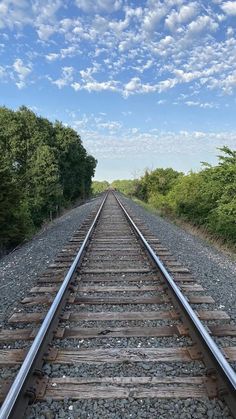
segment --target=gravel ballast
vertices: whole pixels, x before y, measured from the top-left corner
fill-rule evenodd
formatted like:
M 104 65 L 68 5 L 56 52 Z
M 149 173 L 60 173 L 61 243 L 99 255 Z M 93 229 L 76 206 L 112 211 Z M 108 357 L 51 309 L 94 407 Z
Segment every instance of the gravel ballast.
M 236 320 L 236 283 L 235 279 L 236 273 L 236 263 L 228 256 L 203 239 L 185 231 L 184 229 L 165 219 L 157 215 L 152 214 L 130 199 L 120 195 L 121 200 L 130 214 L 139 218 L 143 221 L 154 235 L 159 239 L 162 244 L 168 248 L 179 262 L 185 267 L 189 269 L 195 278 L 197 282 L 201 284 L 207 292 L 210 295 L 215 299 L 217 308 L 228 312 L 232 319 Z
M 209 401 L 195 401 L 194 406 L 191 399 L 181 400 L 174 400 L 142 399 L 138 399 L 128 398 L 130 399 L 106 400 L 84 400 L 75 402 L 69 399 L 55 403 L 48 401 L 47 405 L 36 405 L 32 407 L 26 419 L 33 419 L 37 418 L 44 419 L 117 419 L 136 419 L 140 418 L 151 419 L 167 419 L 171 418 L 176 419 L 230 419 L 227 408 L 213 400 Z M 48 406 L 50 402 L 50 408 Z
M 36 285 L 37 276 L 44 272 L 49 264 L 52 263 L 56 256 L 66 243 L 94 209 L 97 208 L 102 198 L 95 198 L 80 206 L 66 212 L 65 214 L 48 224 L 46 229 L 44 229 L 33 237 L 30 241 L 26 243 L 13 252 L 7 255 L 0 260 L 0 269 L 1 273 L 0 282 L 0 325 L 7 320 L 17 302 L 25 296 L 32 286 Z

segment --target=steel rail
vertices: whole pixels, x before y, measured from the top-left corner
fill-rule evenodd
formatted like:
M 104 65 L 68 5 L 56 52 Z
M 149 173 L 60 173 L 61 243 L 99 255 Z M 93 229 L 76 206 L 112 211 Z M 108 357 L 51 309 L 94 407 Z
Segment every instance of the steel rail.
M 236 418 L 236 374 L 206 329 L 177 285 L 155 252 L 144 237 L 115 193 L 113 193 L 117 201 L 124 212 L 126 217 L 131 225 L 137 236 L 140 239 L 151 258 L 160 271 L 163 277 L 177 302 L 178 306 L 184 313 L 185 317 L 194 330 L 194 337 L 199 336 L 198 343 L 200 340 L 201 348 L 208 361 L 211 360 L 211 367 L 213 364 L 213 374 L 217 373 L 217 375 L 221 382 L 222 387 L 218 389 L 220 394 L 219 395 L 225 399 L 234 417 Z
M 68 271 L 58 292 L 36 336 L 16 377 L 2 405 L 0 412 L 0 419 L 6 419 L 14 417 L 18 419 L 22 416 L 21 415 L 17 406 L 18 400 L 26 395 L 22 394 L 25 392 L 24 385 L 29 376 L 32 372 L 33 367 L 36 361 L 41 348 L 52 324 L 55 316 L 58 316 L 58 309 L 69 286 L 72 278 L 81 260 L 84 251 L 88 243 L 100 215 L 108 194 L 107 192 L 100 206 L 92 224 L 71 266 Z

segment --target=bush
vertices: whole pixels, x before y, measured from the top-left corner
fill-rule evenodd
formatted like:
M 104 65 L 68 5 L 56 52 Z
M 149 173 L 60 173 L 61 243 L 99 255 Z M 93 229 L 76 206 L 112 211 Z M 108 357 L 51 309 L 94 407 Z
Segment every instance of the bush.
M 101 193 L 105 191 L 109 188 L 110 185 L 109 184 L 107 181 L 93 181 L 92 184 L 92 194 L 95 195 Z
M 128 180 L 124 179 L 126 180 L 116 180 L 112 182 L 111 187 L 124 194 L 130 197 L 134 196 L 136 194 L 137 180 Z
M 210 213 L 208 219 L 207 226 L 210 231 L 227 240 L 236 243 L 236 197 L 231 203 L 221 204 Z
M 184 175 L 171 169 L 157 169 L 151 172 L 146 172 L 144 176 L 138 181 L 136 188 L 136 196 L 158 209 L 164 214 L 173 215 L 184 219 L 198 226 L 203 226 L 211 232 L 227 241 L 236 242 L 236 151 L 232 151 L 227 146 L 220 149 L 223 154 L 219 156 L 219 164 L 214 166 L 204 163 L 203 168 L 199 173 L 191 173 Z

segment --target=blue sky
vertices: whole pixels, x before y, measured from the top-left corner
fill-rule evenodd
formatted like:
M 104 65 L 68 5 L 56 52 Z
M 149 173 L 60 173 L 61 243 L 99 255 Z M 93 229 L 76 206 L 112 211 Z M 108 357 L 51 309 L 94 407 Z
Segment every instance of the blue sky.
M 236 1 L 215 0 L 211 1 L 157 0 L 53 0 L 0 0 L 0 104 L 15 109 L 24 104 L 39 114 L 53 120 L 57 119 L 74 127 L 80 134 L 86 149 L 98 159 L 96 179 L 132 178 L 142 175 L 146 168 L 169 167 L 184 171 L 199 170 L 201 161 L 217 162 L 218 147 L 226 145 L 236 149 Z

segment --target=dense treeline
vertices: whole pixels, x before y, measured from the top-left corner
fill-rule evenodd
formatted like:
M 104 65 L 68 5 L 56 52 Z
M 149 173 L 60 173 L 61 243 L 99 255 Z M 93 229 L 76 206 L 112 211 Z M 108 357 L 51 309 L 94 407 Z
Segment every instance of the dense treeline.
M 119 191 L 124 194 L 131 197 L 135 195 L 137 186 L 137 181 L 129 180 L 116 180 L 111 183 L 110 185 L 108 181 L 93 181 L 92 184 L 92 191 L 93 195 L 96 195 L 105 191 L 109 188 L 112 188 Z
M 228 242 L 236 244 L 236 151 L 232 151 L 227 147 L 222 147 L 218 165 L 214 166 L 204 163 L 201 171 L 197 173 L 190 173 L 185 175 L 170 168 L 164 169 L 157 169 L 153 171 L 147 171 L 141 179 L 132 181 L 129 191 L 125 193 L 136 197 L 156 208 L 163 214 L 181 218 L 188 221 L 197 226 L 204 227 L 207 231 Z M 127 181 L 120 181 L 125 182 L 119 188 L 119 183 L 115 182 L 119 190 L 123 192 L 128 185 Z
M 14 246 L 31 235 L 45 220 L 57 215 L 61 207 L 67 206 L 79 198 L 83 198 L 89 195 L 91 187 L 91 179 L 95 172 L 96 161 L 92 156 L 88 155 L 77 132 L 59 122 L 52 123 L 48 120 L 38 116 L 26 107 L 22 107 L 17 111 L 13 111 L 4 107 L 0 107 L 0 176 L 1 180 L 0 197 L 0 236 L 1 250 Z
M 126 180 L 115 180 L 112 182 L 111 187 L 130 197 L 131 197 L 136 194 L 137 182 L 136 180 L 128 180 L 124 179 Z
M 105 181 L 93 181 L 92 184 L 92 194 L 95 195 L 96 195 L 105 191 L 110 187 L 109 182 Z

